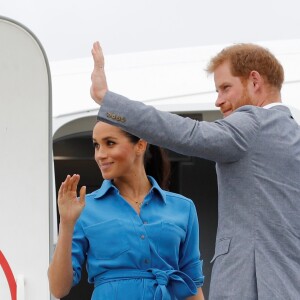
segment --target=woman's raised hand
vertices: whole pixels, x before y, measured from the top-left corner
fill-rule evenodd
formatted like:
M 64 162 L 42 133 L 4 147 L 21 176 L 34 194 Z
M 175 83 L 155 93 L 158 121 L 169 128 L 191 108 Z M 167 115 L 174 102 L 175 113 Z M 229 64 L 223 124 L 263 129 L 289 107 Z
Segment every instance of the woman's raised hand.
M 72 176 L 68 175 L 65 180 L 61 185 L 58 194 L 58 205 L 60 216 L 60 223 L 66 223 L 74 225 L 76 221 L 80 215 L 85 205 L 86 186 L 81 186 L 79 198 L 77 196 L 77 188 L 80 177 L 77 173 Z

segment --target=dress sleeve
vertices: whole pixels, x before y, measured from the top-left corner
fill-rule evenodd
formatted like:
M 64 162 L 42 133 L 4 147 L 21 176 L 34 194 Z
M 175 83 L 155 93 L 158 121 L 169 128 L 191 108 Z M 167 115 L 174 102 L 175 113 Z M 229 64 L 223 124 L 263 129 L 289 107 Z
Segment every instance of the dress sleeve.
M 195 283 L 197 287 L 201 287 L 203 285 L 204 279 L 202 268 L 203 261 L 200 259 L 199 240 L 199 227 L 196 209 L 194 204 L 195 203 L 191 202 L 189 218 L 187 229 L 187 232 L 185 240 L 180 249 L 179 264 L 180 271 L 181 271 L 188 275 Z
M 79 220 L 78 220 L 75 225 L 73 236 L 72 245 L 72 255 L 73 277 L 73 286 L 74 286 L 80 282 L 82 270 L 82 265 L 84 264 L 88 247 L 88 242 L 85 236 L 83 229 Z

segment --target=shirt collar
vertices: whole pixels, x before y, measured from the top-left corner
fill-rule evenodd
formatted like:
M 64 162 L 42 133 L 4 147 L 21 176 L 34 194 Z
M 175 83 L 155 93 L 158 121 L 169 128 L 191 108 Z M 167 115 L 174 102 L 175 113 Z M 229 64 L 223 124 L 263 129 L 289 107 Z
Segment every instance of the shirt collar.
M 286 105 L 280 102 L 276 102 L 268 104 L 264 106 L 263 107 L 263 108 L 268 109 L 273 107 L 276 106 L 281 105 L 279 106 L 284 106 L 288 107 Z
M 106 195 L 109 191 L 116 190 L 114 191 L 118 192 L 117 188 L 114 186 L 111 180 L 104 180 L 102 184 L 100 189 L 98 189 L 95 193 L 95 198 L 101 198 Z
M 156 181 L 152 176 L 148 176 L 148 178 L 151 184 L 152 184 L 152 189 L 151 187 L 150 193 L 151 191 L 155 192 L 155 190 L 157 194 L 164 202 L 166 205 L 166 191 L 165 191 L 162 189 L 161 188 Z
M 267 105 L 262 108 L 269 109 L 273 109 L 282 111 L 287 113 L 291 116 L 290 117 L 294 119 L 291 112 L 290 108 L 286 105 L 282 103 L 271 103 Z
M 119 193 L 118 189 L 114 186 L 112 180 L 104 180 L 100 189 L 95 192 L 95 198 L 97 198 L 99 199 L 103 197 L 109 192 L 113 190 L 118 193 Z M 155 192 L 161 200 L 162 199 L 166 204 L 166 192 L 162 189 L 160 187 L 156 181 L 152 176 L 148 176 L 148 178 L 152 186 L 152 187 L 149 193 L 151 192 Z

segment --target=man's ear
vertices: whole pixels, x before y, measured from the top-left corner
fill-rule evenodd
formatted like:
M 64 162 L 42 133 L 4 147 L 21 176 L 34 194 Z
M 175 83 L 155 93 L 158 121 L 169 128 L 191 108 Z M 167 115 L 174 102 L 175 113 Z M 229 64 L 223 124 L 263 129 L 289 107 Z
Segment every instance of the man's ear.
M 259 73 L 260 72 L 255 71 L 251 71 L 249 77 L 250 83 L 251 81 L 252 87 L 255 89 L 253 90 L 257 90 L 262 87 L 263 82 L 263 78 L 262 77 Z

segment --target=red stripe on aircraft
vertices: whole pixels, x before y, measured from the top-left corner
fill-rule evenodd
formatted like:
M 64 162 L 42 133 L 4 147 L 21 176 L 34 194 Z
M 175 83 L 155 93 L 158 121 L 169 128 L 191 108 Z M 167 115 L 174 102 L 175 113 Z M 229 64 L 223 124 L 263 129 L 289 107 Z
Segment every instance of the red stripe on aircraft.
M 9 264 L 1 250 L 0 251 L 0 265 L 2 268 L 6 277 L 10 290 L 11 296 L 11 300 L 17 300 L 17 294 L 16 296 L 17 288 L 16 281 L 15 279 L 12 271 Z

